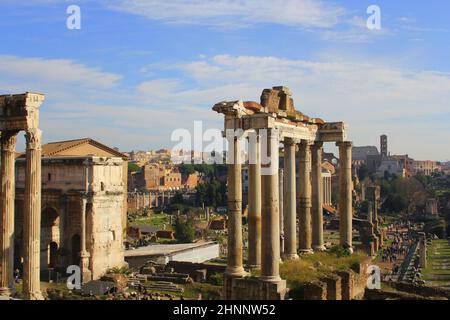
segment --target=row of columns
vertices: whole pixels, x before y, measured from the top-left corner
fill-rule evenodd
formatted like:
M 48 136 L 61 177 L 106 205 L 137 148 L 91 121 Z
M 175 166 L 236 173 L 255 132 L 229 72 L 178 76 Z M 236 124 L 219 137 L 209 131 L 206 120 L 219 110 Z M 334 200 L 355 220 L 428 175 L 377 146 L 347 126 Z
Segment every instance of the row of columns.
M 284 162 L 283 193 L 280 197 L 278 161 L 279 157 L 279 141 L 278 132 L 274 129 L 267 129 L 267 146 L 262 146 L 259 135 L 249 143 L 250 163 L 249 168 L 248 227 L 248 268 L 261 268 L 261 280 L 275 282 L 281 279 L 279 275 L 280 249 L 280 208 L 283 207 L 284 243 L 283 259 L 297 259 L 298 253 L 308 253 L 325 250 L 323 236 L 323 216 L 322 212 L 323 197 L 322 193 L 323 184 L 321 168 L 323 142 L 312 143 L 303 139 L 298 145 L 293 139 L 285 138 L 283 142 L 285 153 Z M 242 195 L 240 147 L 240 140 L 235 137 L 231 151 L 234 161 L 228 167 L 228 212 L 229 216 L 228 233 L 228 261 L 226 274 L 233 276 L 244 276 L 242 249 Z M 352 200 L 351 159 L 351 142 L 338 143 L 340 151 L 340 197 L 341 221 L 340 226 L 341 244 L 352 252 Z M 261 148 L 267 151 L 268 160 L 261 164 Z M 297 215 L 299 219 L 299 244 L 297 248 Z M 299 168 L 296 168 L 296 144 L 298 146 Z M 281 198 L 284 203 L 280 207 Z
M 41 221 L 41 131 L 37 129 L 29 129 L 26 133 L 26 160 L 24 200 L 23 235 L 22 239 L 24 250 L 23 281 L 23 292 L 26 299 L 43 299 L 40 289 L 40 243 Z M 14 210 L 15 188 L 15 152 L 17 131 L 3 131 L 1 138 L 1 195 L 0 199 L 1 205 L 1 235 L 0 239 L 1 261 L 0 294 L 8 295 L 14 291 L 14 282 L 13 275 L 14 267 L 13 263 L 14 257 Z

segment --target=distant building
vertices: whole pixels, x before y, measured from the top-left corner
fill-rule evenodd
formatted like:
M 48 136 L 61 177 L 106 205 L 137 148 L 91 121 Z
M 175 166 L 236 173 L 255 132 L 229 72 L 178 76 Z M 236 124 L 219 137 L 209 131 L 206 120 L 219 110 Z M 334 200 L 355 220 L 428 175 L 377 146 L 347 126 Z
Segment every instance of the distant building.
M 157 163 L 151 163 L 143 166 L 140 171 L 133 174 L 132 181 L 135 185 L 130 189 L 145 190 L 177 190 L 182 188 L 182 177 L 177 167 L 169 164 Z
M 442 171 L 442 167 L 440 163 L 436 161 L 433 161 L 427 160 L 425 161 L 414 161 L 413 166 L 413 170 L 414 174 L 422 174 L 428 176 L 432 175 L 434 173 L 440 172 Z
M 405 170 L 398 160 L 394 158 L 390 157 L 387 157 L 382 159 L 376 173 L 378 177 L 383 177 L 387 171 L 390 175 L 395 175 L 401 177 L 405 177 Z
M 376 146 L 364 146 L 360 147 L 356 146 L 352 148 L 352 156 L 353 166 L 357 168 L 363 165 L 367 165 L 369 172 L 375 173 L 381 162 L 381 156 Z
M 450 161 L 448 162 L 447 162 L 443 164 L 442 165 L 442 172 L 448 175 L 450 175 Z
M 392 155 L 391 158 L 398 160 L 400 164 L 405 170 L 405 176 L 407 177 L 412 177 L 410 176 L 414 175 L 414 159 L 411 158 L 407 155 Z
M 358 160 L 367 161 L 367 157 L 370 155 L 375 156 L 373 155 L 378 156 L 379 154 L 378 150 L 376 146 L 364 146 L 360 147 L 356 146 L 352 148 L 352 159 L 354 160 Z
M 387 157 L 388 155 L 388 139 L 387 135 L 381 135 L 380 138 L 380 149 L 381 157 L 382 159 Z

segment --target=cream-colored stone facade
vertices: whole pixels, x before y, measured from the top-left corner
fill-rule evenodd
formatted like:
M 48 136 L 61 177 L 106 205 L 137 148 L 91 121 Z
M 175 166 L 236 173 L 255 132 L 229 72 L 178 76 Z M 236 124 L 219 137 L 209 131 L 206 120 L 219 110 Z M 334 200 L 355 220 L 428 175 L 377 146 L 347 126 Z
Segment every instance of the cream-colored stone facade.
M 80 252 L 83 242 L 82 231 L 83 227 L 82 220 L 83 206 L 85 202 L 85 243 L 86 249 L 89 254 L 89 269 L 92 275 L 92 279 L 97 279 L 109 269 L 116 266 L 122 266 L 124 262 L 122 243 L 122 215 L 125 198 L 123 173 L 123 160 L 118 157 L 58 157 L 42 158 L 42 214 L 41 237 L 41 270 L 46 270 L 50 268 L 63 272 L 68 265 L 80 264 Z M 20 259 L 22 251 L 20 237 L 22 233 L 23 215 L 24 161 L 19 158 L 16 162 L 16 233 L 19 237 L 17 242 L 15 262 L 20 264 Z

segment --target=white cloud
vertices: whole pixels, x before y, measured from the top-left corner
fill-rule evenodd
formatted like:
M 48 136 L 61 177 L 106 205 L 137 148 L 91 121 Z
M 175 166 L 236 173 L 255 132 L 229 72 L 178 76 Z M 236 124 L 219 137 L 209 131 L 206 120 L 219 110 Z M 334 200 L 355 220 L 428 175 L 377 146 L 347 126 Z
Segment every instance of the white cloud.
M 438 159 L 450 158 L 448 151 L 439 147 L 450 132 L 447 127 L 434 125 L 429 117 L 450 117 L 450 74 L 423 70 L 407 70 L 385 64 L 366 61 L 335 60 L 339 62 L 286 59 L 273 57 L 217 55 L 209 59 L 197 61 L 173 67 L 182 70 L 183 77 L 196 84 L 190 89 L 185 88 L 188 83 L 179 83 L 159 99 L 169 101 L 175 106 L 189 106 L 205 109 L 204 117 L 209 116 L 211 106 L 218 101 L 235 99 L 254 100 L 258 101 L 262 89 L 277 85 L 286 85 L 292 89 L 297 109 L 313 117 L 320 117 L 328 121 L 347 121 L 350 125 L 350 137 L 358 144 L 377 143 L 378 135 L 385 132 L 394 137 L 414 136 L 414 139 L 400 139 L 392 143 L 393 151 L 409 153 L 413 156 L 425 158 L 431 154 Z M 145 86 L 140 86 L 141 94 L 145 92 Z
M 108 88 L 113 86 L 119 81 L 121 77 L 115 74 L 103 72 L 95 68 L 91 68 L 73 61 L 64 59 L 25 58 L 16 56 L 2 55 L 0 58 L 0 74 L 7 74 L 11 77 L 8 79 L 26 79 L 27 81 L 38 82 L 42 85 L 46 83 L 59 84 L 68 84 L 79 85 L 84 87 L 101 88 Z
M 344 13 L 344 9 L 328 2 L 316 0 L 273 0 L 269 1 L 253 0 L 218 0 L 214 1 L 206 0 L 115 0 L 107 3 L 110 8 L 143 16 L 149 19 L 163 21 L 169 23 L 203 25 L 217 27 L 233 28 L 266 23 L 270 23 L 300 27 L 327 28 L 336 25 Z

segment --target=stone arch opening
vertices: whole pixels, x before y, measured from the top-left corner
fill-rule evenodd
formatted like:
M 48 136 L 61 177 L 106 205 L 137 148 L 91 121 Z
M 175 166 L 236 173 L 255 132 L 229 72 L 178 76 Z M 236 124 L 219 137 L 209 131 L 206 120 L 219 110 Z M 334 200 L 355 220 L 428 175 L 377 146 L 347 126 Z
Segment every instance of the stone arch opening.
M 80 235 L 76 234 L 72 236 L 71 240 L 71 244 L 72 264 L 75 265 L 79 265 L 80 263 L 80 258 L 79 254 L 81 249 L 81 240 Z
M 41 267 L 43 270 L 56 267 L 57 263 L 57 250 L 59 246 L 60 240 L 60 217 L 56 208 L 49 206 L 42 211 L 41 224 Z
M 58 244 L 55 242 L 51 242 L 48 246 L 48 264 L 49 268 L 53 268 L 57 267 L 58 258 L 57 253 L 58 255 Z

